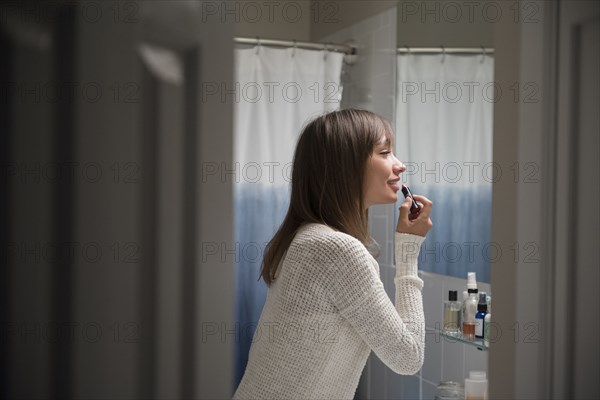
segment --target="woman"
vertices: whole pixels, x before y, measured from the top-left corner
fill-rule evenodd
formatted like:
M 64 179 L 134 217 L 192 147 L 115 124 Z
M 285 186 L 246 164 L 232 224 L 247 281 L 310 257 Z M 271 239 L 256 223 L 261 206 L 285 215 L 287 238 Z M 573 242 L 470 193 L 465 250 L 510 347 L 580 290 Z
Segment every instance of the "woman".
M 281 399 L 285 398 L 318 399 L 352 399 L 371 349 L 390 368 L 398 374 L 414 374 L 423 366 L 425 329 L 421 290 L 424 282 L 417 276 L 417 260 L 421 243 L 432 225 L 429 218 L 433 202 L 422 196 L 413 196 L 422 205 L 418 214 L 409 214 L 411 202 L 407 198 L 402 204 L 395 234 L 396 270 L 395 283 L 396 289 L 395 308 L 385 291 L 379 275 L 379 267 L 371 253 L 377 253 L 377 246 L 368 233 L 368 209 L 371 205 L 395 203 L 399 188 L 399 174 L 405 171 L 405 166 L 392 154 L 392 126 L 380 116 L 366 110 L 344 109 L 318 117 L 305 127 L 298 141 L 293 160 L 291 202 L 286 217 L 265 252 L 261 274 L 269 288 L 267 298 L 253 338 L 246 370 L 233 399 Z

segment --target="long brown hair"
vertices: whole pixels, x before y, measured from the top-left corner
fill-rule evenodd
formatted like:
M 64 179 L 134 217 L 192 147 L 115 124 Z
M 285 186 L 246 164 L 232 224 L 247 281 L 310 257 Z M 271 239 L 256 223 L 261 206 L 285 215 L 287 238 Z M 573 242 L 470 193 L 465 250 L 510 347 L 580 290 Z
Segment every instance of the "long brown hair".
M 293 158 L 290 205 L 284 220 L 267 247 L 263 258 L 261 276 L 269 287 L 272 282 L 280 261 L 291 242 L 297 230 L 302 224 L 311 222 L 322 223 L 356 238 L 366 245 L 372 242 L 368 229 L 368 211 L 364 208 L 363 195 L 363 181 L 366 164 L 376 144 L 384 137 L 392 143 L 392 129 L 388 121 L 379 115 L 369 111 L 357 109 L 343 109 L 319 116 L 305 126 L 298 140 Z

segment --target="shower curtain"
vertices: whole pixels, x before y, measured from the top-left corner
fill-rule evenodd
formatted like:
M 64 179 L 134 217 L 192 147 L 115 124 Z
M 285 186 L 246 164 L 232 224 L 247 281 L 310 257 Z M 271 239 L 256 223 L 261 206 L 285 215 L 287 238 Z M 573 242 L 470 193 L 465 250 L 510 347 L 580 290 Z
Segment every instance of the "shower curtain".
M 228 171 L 236 178 L 234 183 L 236 276 L 236 327 L 238 332 L 235 349 L 236 369 L 236 388 L 247 365 L 248 354 L 255 329 L 266 297 L 267 287 L 260 277 L 260 267 L 265 247 L 284 218 L 289 202 L 292 159 L 297 138 L 304 124 L 317 115 L 339 108 L 341 97 L 340 76 L 344 54 L 295 48 L 279 49 L 258 46 L 253 48 L 235 50 L 235 87 L 229 88 L 224 96 L 234 96 L 234 164 Z
M 478 281 L 490 282 L 490 265 L 500 257 L 498 246 L 491 242 L 491 209 L 492 181 L 500 179 L 498 166 L 492 163 L 492 140 L 493 104 L 503 94 L 493 80 L 494 71 L 493 57 L 486 55 L 419 55 L 407 54 L 398 56 L 397 64 L 396 129 L 398 158 L 407 165 L 404 181 L 408 183 L 413 192 L 425 195 L 435 203 L 431 217 L 434 225 L 423 244 L 420 256 L 420 268 L 444 275 L 450 275 L 466 279 L 468 271 L 476 271 Z

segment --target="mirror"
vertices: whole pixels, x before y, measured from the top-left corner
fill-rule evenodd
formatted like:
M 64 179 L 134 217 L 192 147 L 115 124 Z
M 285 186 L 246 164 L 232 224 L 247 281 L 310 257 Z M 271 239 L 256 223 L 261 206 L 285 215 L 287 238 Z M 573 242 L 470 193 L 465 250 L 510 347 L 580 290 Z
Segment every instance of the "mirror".
M 320 43 L 353 44 L 357 49 L 353 64 L 343 63 L 337 93 L 341 94 L 341 107 L 356 107 L 372 110 L 396 124 L 396 154 L 409 168 L 403 177 L 414 193 L 426 195 L 435 202 L 434 227 L 422 247 L 419 269 L 432 273 L 424 279 L 423 300 L 428 331 L 434 332 L 442 320 L 443 291 L 464 289 L 467 271 L 475 271 L 479 282 L 490 282 L 490 266 L 485 257 L 496 249 L 489 247 L 491 211 L 491 183 L 484 180 L 495 171 L 483 162 L 492 158 L 491 112 L 494 93 L 492 56 L 480 52 L 470 58 L 438 51 L 425 69 L 424 59 L 414 55 L 402 58 L 397 53 L 398 46 L 448 48 L 453 47 L 492 48 L 493 25 L 480 18 L 470 17 L 468 7 L 460 10 L 463 21 L 454 16 L 452 6 L 462 2 L 368 1 L 344 2 L 312 1 L 300 14 L 312 16 L 305 33 L 297 23 L 252 24 L 250 20 L 237 26 L 236 36 L 286 39 L 293 37 Z M 448 346 L 448 352 L 459 352 L 459 356 L 443 355 L 439 336 L 427 335 L 427 365 L 419 376 L 399 376 L 392 373 L 374 356 L 365 372 L 357 393 L 360 398 L 432 398 L 436 383 L 442 375 L 429 372 L 444 369 L 444 379 L 458 381 L 464 380 L 464 369 L 476 365 L 478 369 L 487 370 L 487 354 L 474 347 Z M 369 208 L 370 232 L 382 249 L 378 258 L 381 280 L 390 297 L 394 300 L 394 234 L 398 207 L 382 205 Z M 242 326 L 251 326 L 258 320 L 265 297 L 265 288 L 255 283 L 259 265 L 238 268 L 243 283 L 238 300 L 238 320 Z M 256 234 L 255 225 L 266 231 L 277 222 L 273 216 L 281 210 L 271 205 L 249 209 L 250 202 L 238 197 L 236 203 L 244 207 L 237 215 L 259 215 L 266 210 L 270 220 L 261 217 L 260 224 L 248 223 L 252 230 L 235 229 L 237 233 L 245 232 L 254 242 L 268 240 L 268 234 Z M 237 366 L 237 378 L 241 379 L 252 335 L 238 345 L 236 352 L 242 355 Z M 298 80 L 288 77 L 269 79 L 258 75 L 258 81 L 276 81 L 282 85 Z M 252 198 L 276 200 L 276 195 L 263 196 L 248 192 Z M 241 72 L 251 74 L 252 64 L 246 61 Z M 290 157 L 277 150 L 277 164 Z M 478 288 L 489 292 L 490 286 L 482 283 Z M 302 93 L 314 93 L 309 85 Z M 248 151 L 253 158 L 258 154 L 258 150 Z M 280 63 L 277 71 L 289 70 Z M 438 168 L 437 176 L 426 172 Z M 240 237 L 242 249 L 248 241 Z M 328 77 L 322 88 L 333 81 Z M 475 134 L 485 130 L 487 135 Z M 258 113 L 247 113 L 251 118 Z M 492 7 L 485 10 L 491 15 Z

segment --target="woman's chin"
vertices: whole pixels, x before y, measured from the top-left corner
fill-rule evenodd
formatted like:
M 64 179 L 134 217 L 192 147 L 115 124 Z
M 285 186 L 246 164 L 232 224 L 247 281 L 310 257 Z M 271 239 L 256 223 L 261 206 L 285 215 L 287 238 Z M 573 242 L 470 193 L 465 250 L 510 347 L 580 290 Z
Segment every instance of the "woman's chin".
M 398 195 L 395 193 L 394 193 L 389 196 L 389 197 L 384 199 L 382 198 L 377 201 L 373 203 L 371 203 L 366 207 L 368 208 L 374 205 L 385 205 L 392 204 L 396 203 L 398 199 Z
M 389 204 L 394 204 L 398 200 L 398 196 L 395 194 L 394 194 L 388 198 L 384 201 L 378 204 L 384 205 Z

